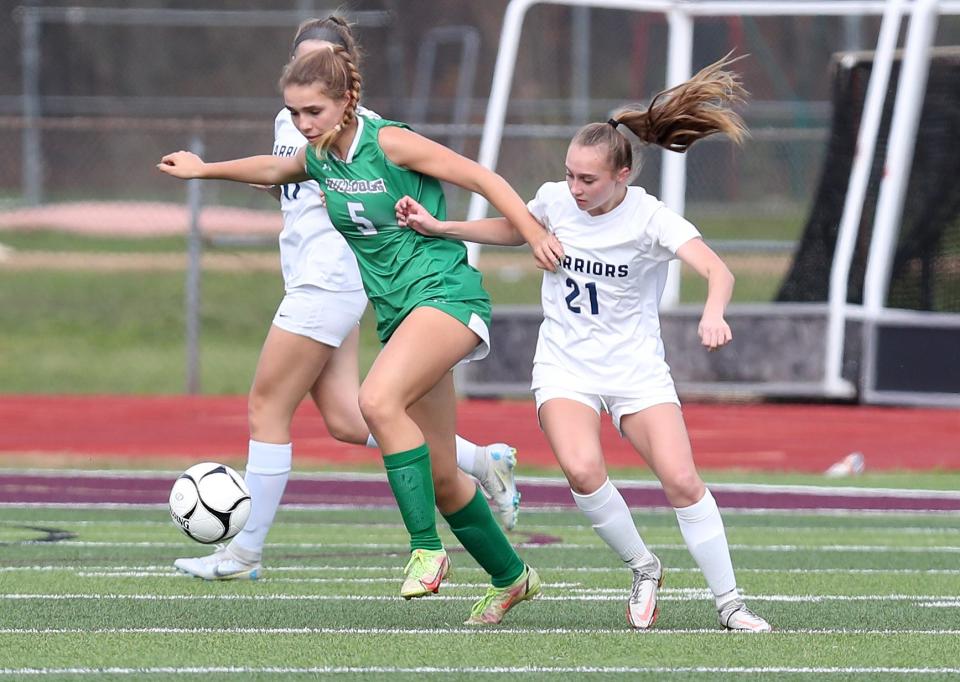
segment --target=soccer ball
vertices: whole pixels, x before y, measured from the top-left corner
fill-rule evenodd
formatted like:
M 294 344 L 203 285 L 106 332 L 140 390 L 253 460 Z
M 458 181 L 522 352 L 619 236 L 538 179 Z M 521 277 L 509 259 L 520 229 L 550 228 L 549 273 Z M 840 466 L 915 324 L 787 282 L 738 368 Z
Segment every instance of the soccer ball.
M 188 468 L 174 483 L 169 500 L 169 509 L 172 520 L 186 535 L 200 543 L 211 544 L 231 538 L 243 528 L 250 514 L 251 500 L 249 491 L 244 481 L 234 469 L 220 463 L 204 462 Z

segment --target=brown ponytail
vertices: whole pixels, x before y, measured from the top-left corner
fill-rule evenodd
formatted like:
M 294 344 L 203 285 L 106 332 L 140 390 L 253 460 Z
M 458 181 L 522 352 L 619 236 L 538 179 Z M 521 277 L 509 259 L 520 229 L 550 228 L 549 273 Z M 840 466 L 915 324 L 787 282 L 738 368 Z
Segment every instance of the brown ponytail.
M 339 45 L 335 45 L 329 50 L 322 49 L 308 53 L 288 64 L 285 68 L 279 82 L 281 90 L 291 85 L 319 85 L 326 96 L 334 100 L 339 100 L 349 96 L 349 103 L 339 124 L 321 136 L 314 144 L 318 156 L 324 156 L 339 132 L 355 118 L 362 87 L 362 76 L 353 61 L 348 50 Z
M 625 126 L 644 144 L 654 144 L 669 150 L 684 153 L 695 141 L 717 133 L 725 133 L 738 145 L 748 133 L 741 118 L 731 107 L 744 102 L 749 93 L 742 87 L 739 75 L 725 68 L 743 57 L 731 58 L 729 54 L 701 70 L 686 82 L 661 92 L 653 97 L 648 107 L 632 104 L 618 109 L 607 122 L 589 124 L 580 129 L 573 138 L 573 143 L 585 146 L 607 145 L 610 150 L 610 162 L 613 169 L 628 167 L 637 172 L 633 162 L 635 155 L 632 146 L 625 136 L 616 131 L 619 126 Z

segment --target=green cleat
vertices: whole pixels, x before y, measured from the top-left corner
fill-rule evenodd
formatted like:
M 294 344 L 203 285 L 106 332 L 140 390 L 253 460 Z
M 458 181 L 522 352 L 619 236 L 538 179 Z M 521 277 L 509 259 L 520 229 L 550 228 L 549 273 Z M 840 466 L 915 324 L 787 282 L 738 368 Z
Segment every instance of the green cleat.
M 541 582 L 535 570 L 529 566 L 525 566 L 523 573 L 513 584 L 503 588 L 489 587 L 484 597 L 475 603 L 472 609 L 470 617 L 464 622 L 468 625 L 499 624 L 510 609 L 520 602 L 531 599 L 539 593 L 541 588 Z
M 404 571 L 406 577 L 401 588 L 401 596 L 405 599 L 419 598 L 438 591 L 441 583 L 449 572 L 450 564 L 445 550 L 432 550 L 416 549 L 412 553 Z

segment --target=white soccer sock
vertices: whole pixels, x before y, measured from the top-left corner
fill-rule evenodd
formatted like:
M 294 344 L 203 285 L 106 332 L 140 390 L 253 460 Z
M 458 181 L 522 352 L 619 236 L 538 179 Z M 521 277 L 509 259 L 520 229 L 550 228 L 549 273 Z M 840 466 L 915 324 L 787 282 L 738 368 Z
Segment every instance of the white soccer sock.
M 709 490 L 706 490 L 704 496 L 696 503 L 687 507 L 675 509 L 681 533 L 690 552 L 703 574 L 709 587 L 715 596 L 718 608 L 723 604 L 739 596 L 722 519 L 715 500 Z
M 485 457 L 478 457 L 481 447 L 457 435 L 456 436 L 456 448 L 457 464 L 459 469 L 472 476 L 479 478 L 487 473 L 487 462 Z M 379 445 L 372 434 L 368 436 L 366 446 L 372 448 L 379 448 Z
M 251 511 L 247 523 L 231 544 L 238 546 L 245 556 L 255 556 L 259 559 L 268 533 L 272 525 L 289 476 L 292 462 L 292 444 L 273 444 L 250 440 L 245 480 L 251 495 Z
M 488 462 L 480 446 L 457 435 L 456 438 L 456 450 L 457 464 L 459 469 L 472 476 L 479 479 L 486 475 L 488 468 Z
M 650 558 L 650 553 L 640 536 L 629 509 L 617 488 L 607 479 L 599 489 L 587 495 L 582 495 L 571 490 L 576 505 L 590 521 L 595 531 L 620 557 L 623 561 L 635 565 L 646 563 Z

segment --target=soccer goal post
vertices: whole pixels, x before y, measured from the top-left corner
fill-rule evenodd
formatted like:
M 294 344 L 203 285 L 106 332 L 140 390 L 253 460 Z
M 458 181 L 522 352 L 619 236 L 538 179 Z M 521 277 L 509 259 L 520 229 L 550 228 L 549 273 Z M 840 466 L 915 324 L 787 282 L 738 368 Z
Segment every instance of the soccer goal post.
M 960 311 L 898 310 L 888 299 L 905 188 L 911 169 L 910 155 L 925 91 L 925 74 L 939 14 L 960 15 L 960 3 L 955 0 L 846 0 L 801 2 L 633 0 L 512 0 L 506 10 L 478 158 L 483 166 L 498 168 L 515 73 L 523 44 L 521 38 L 532 7 L 545 6 L 617 10 L 655 17 L 663 24 L 666 55 L 663 82 L 667 88 L 688 79 L 693 72 L 694 23 L 707 20 L 781 17 L 834 18 L 883 16 L 861 117 L 852 131 L 857 142 L 847 174 L 838 185 L 847 187 L 834 223 L 826 268 L 820 274 L 826 295 L 814 301 L 787 300 L 748 306 L 731 306 L 730 317 L 742 315 L 747 335 L 766 334 L 765 342 L 755 340 L 736 357 L 703 362 L 683 356 L 686 367 L 674 370 L 679 390 L 698 394 L 832 397 L 881 402 L 960 404 L 960 378 L 953 390 L 950 377 L 911 388 L 883 379 L 885 363 L 905 343 L 929 343 L 940 352 L 952 342 L 952 329 L 960 330 Z M 858 240 L 862 241 L 863 196 L 871 169 L 881 159 L 886 165 L 882 215 L 869 232 L 870 256 L 863 301 L 851 302 L 850 260 Z M 499 364 L 495 353 L 488 373 L 478 365 L 460 385 L 465 392 L 481 395 L 525 391 L 526 376 L 512 377 L 521 364 L 516 357 Z M 662 150 L 656 164 L 659 171 L 658 196 L 675 212 L 688 213 L 688 157 Z M 530 344 L 530 360 L 540 311 L 520 307 L 500 308 L 497 324 L 506 325 L 512 355 Z M 668 347 L 693 350 L 690 344 L 669 339 L 672 317 L 690 319 L 692 312 L 680 304 L 680 278 L 678 268 L 672 270 L 661 304 L 664 337 Z M 875 140 L 889 92 L 898 92 L 889 149 L 878 148 Z M 889 325 L 907 320 L 915 327 L 936 330 L 936 340 L 919 341 L 916 334 L 889 333 Z M 471 197 L 468 219 L 485 218 L 489 206 L 481 196 Z M 895 55 L 901 22 L 909 14 L 910 28 L 901 59 Z M 772 367 L 778 363 L 792 365 L 793 374 Z M 896 63 L 902 76 L 895 82 L 890 73 Z M 762 129 L 755 132 L 754 142 L 769 138 Z M 732 41 L 722 47 L 751 51 Z M 529 328 L 525 334 L 517 331 L 520 324 Z M 479 247 L 471 247 L 474 259 Z

